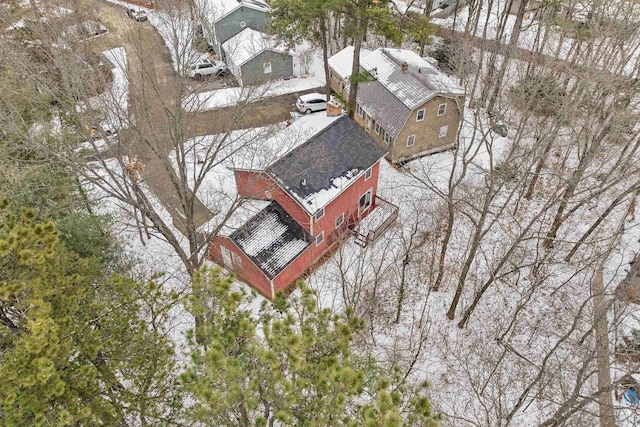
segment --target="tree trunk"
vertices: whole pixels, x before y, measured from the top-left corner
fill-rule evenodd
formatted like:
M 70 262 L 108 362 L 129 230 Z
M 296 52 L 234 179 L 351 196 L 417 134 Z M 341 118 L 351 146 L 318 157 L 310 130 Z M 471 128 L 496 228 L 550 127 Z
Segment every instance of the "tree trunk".
M 358 79 L 360 71 L 360 51 L 362 43 L 362 35 L 358 33 L 354 40 L 354 47 L 353 62 L 347 109 L 348 107 L 349 117 L 353 119 L 355 114 L 355 110 L 357 101 Z M 361 17 L 356 17 L 358 28 L 361 23 Z

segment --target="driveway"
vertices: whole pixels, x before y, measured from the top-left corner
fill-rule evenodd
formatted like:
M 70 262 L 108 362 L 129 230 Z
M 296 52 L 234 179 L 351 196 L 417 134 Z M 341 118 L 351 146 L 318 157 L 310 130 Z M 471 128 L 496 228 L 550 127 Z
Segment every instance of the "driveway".
M 147 22 L 136 22 L 128 17 L 125 8 L 100 0 L 80 0 L 80 13 L 97 16 L 102 23 L 109 28 L 110 33 L 91 42 L 92 50 L 99 52 L 118 46 L 124 46 L 127 53 L 129 88 L 130 93 L 129 114 L 135 124 L 132 128 L 120 132 L 121 144 L 128 148 L 121 155 L 136 158 L 145 164 L 144 179 L 156 197 L 172 215 L 175 226 L 184 232 L 184 208 L 179 193 L 178 180 L 173 169 L 167 161 L 168 155 L 179 144 L 194 136 L 227 132 L 232 130 L 257 127 L 289 120 L 296 95 L 285 95 L 271 98 L 248 105 L 198 113 L 185 113 L 178 107 L 185 94 L 195 90 L 210 90 L 221 82 L 216 81 L 196 82 L 191 79 L 178 77 L 170 61 L 170 55 L 163 40 L 153 26 Z M 197 199 L 195 205 L 195 221 L 197 227 L 209 221 L 214 214 Z

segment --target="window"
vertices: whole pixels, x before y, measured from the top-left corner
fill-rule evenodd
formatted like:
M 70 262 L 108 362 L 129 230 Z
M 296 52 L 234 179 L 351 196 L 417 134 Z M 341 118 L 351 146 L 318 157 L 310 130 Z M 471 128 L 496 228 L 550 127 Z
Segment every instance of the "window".
M 361 118 L 362 117 L 364 116 L 364 112 L 363 108 L 359 105 L 358 106 L 358 114 Z
M 224 266 L 229 269 L 231 269 L 232 265 L 232 263 L 231 252 L 225 247 L 221 245 L 220 248 Z
M 406 147 L 410 147 L 414 146 L 415 142 L 415 135 L 409 135 L 406 142 Z
M 366 116 L 366 128 L 368 132 L 371 128 L 371 121 L 372 123 L 371 115 L 370 117 L 367 113 Z
M 378 122 L 377 124 L 376 122 L 375 127 L 375 133 L 379 135 L 381 130 L 381 128 Z
M 242 267 L 242 260 L 239 255 L 234 252 L 231 252 L 232 257 L 233 261 L 233 264 L 237 266 L 238 267 Z
M 316 246 L 320 245 L 324 240 L 324 232 L 322 232 L 316 237 L 315 242 L 316 240 Z
M 447 125 L 440 127 L 439 132 L 439 138 L 441 138 L 445 137 L 447 133 L 448 127 Z
M 272 193 L 268 190 L 266 190 L 265 193 L 265 197 L 268 199 L 272 199 Z
M 365 181 L 369 179 L 371 177 L 372 173 L 372 167 L 368 168 L 365 172 Z
M 336 218 L 335 223 L 335 227 L 338 228 L 344 223 L 344 213 L 342 213 Z
M 323 217 L 325 213 L 324 208 L 322 208 L 316 212 L 314 216 L 316 222 Z
M 416 121 L 419 122 L 424 120 L 425 114 L 425 109 L 421 109 L 417 111 L 416 117 Z
M 265 74 L 268 74 L 272 72 L 272 67 L 271 62 L 265 62 L 263 65 L 263 69 Z
M 360 215 L 368 209 L 371 205 L 372 193 L 372 188 L 365 193 L 365 194 L 360 197 L 358 204 L 358 214 Z
M 385 132 L 383 138 L 384 141 L 387 145 L 391 143 L 392 142 L 392 138 L 391 135 Z
M 246 22 L 245 21 L 241 21 L 240 23 L 240 27 L 243 28 L 247 27 L 246 26 Z
M 441 104 L 440 104 L 438 108 L 437 116 L 441 116 L 445 115 L 446 111 L 447 104 L 445 103 Z

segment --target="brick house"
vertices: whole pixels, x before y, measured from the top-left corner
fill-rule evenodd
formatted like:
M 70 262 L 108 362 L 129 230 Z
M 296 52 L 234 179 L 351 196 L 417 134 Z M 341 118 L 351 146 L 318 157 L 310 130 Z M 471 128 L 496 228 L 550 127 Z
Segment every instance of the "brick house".
M 374 238 L 395 220 L 397 208 L 377 197 L 379 167 L 385 153 L 366 132 L 346 116 L 339 116 L 327 126 L 263 170 L 234 170 L 238 194 L 248 201 L 233 213 L 222 230 L 212 241 L 209 251 L 211 259 L 230 270 L 266 297 L 272 300 L 278 291 L 288 291 L 295 281 L 348 233 L 353 234 L 362 242 Z M 367 216 L 371 217 L 364 230 L 360 228 Z
M 370 53 L 362 52 L 361 61 L 361 69 L 370 72 L 374 80 L 360 84 L 358 89 L 355 121 L 364 128 L 381 147 L 388 151 L 388 158 L 393 164 L 455 147 L 458 129 L 461 121 L 465 97 L 465 90 L 426 60 L 410 50 L 380 48 Z M 331 85 L 333 90 L 340 94 L 344 99 L 348 98 L 349 85 L 348 81 L 351 71 L 353 48 L 349 46 L 329 59 Z

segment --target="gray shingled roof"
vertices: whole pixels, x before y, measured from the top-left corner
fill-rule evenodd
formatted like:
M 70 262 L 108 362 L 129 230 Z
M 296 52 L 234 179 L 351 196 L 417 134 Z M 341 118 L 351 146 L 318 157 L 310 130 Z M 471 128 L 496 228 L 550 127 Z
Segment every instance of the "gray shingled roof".
M 362 106 L 369 115 L 373 117 L 378 124 L 395 139 L 413 111 L 410 109 L 393 94 L 378 81 L 374 81 L 360 84 L 358 88 L 357 103 Z
M 352 120 L 344 115 L 316 134 L 307 141 L 267 168 L 266 172 L 311 214 L 325 206 L 346 187 L 386 154 L 385 150 L 379 147 L 365 131 Z
M 241 227 L 229 236 L 257 266 L 271 279 L 282 271 L 300 254 L 310 245 L 311 238 L 308 234 L 277 202 L 273 201 L 267 207 L 250 219 Z

